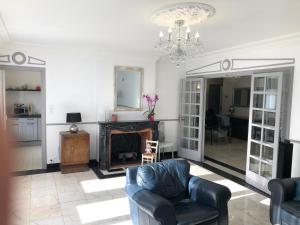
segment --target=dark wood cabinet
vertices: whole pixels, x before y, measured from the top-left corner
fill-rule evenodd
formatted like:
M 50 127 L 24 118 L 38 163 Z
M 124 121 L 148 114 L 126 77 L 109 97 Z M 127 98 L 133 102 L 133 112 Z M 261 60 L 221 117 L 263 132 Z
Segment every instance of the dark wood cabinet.
M 231 137 L 239 138 L 240 139 L 247 140 L 248 138 L 248 132 L 249 120 L 245 118 L 231 117 L 230 116 L 231 128 Z
M 82 131 L 77 132 L 79 133 L 64 132 L 60 132 L 60 150 L 61 162 L 60 166 L 62 173 L 79 172 L 88 170 L 89 156 L 89 151 L 90 145 L 89 147 L 90 140 L 88 132 Z

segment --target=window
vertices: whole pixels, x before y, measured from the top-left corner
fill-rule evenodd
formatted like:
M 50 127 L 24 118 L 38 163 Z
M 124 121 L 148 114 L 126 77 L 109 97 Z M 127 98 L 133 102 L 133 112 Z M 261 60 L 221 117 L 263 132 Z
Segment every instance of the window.
M 250 88 L 234 88 L 234 106 L 239 107 L 249 107 L 250 101 Z

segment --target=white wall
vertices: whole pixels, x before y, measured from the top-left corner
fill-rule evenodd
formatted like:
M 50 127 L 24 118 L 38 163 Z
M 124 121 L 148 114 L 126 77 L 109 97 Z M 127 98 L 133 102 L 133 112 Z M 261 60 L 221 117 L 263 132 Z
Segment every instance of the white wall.
M 157 93 L 160 99 L 157 104 L 156 117 L 160 119 L 178 119 L 179 112 L 180 84 L 180 79 L 183 78 L 180 72 L 175 65 L 169 62 L 168 58 L 165 57 L 160 59 L 157 63 L 157 70 L 156 85 Z M 172 142 L 176 147 L 179 143 L 178 136 L 178 121 L 165 121 L 165 140 L 168 142 Z
M 79 48 L 74 47 L 70 48 L 63 48 L 45 47 L 29 45 L 10 44 L 1 46 L 0 51 L 1 55 L 11 54 L 16 51 L 20 51 L 26 54 L 46 61 L 46 120 L 47 126 L 46 130 L 47 134 L 47 163 L 54 163 L 59 162 L 59 132 L 67 130 L 68 126 L 55 124 L 60 123 L 66 123 L 66 112 L 81 112 L 83 122 L 96 122 L 94 123 L 80 126 L 91 134 L 91 153 L 90 158 L 95 160 L 97 149 L 97 138 L 98 128 L 97 121 L 105 119 L 105 111 L 112 111 L 114 104 L 114 66 L 118 65 L 144 67 L 144 93 L 155 93 L 155 65 L 156 57 L 127 53 L 104 53 L 99 50 Z M 121 112 L 119 116 L 119 120 L 136 119 L 144 119 L 142 112 Z

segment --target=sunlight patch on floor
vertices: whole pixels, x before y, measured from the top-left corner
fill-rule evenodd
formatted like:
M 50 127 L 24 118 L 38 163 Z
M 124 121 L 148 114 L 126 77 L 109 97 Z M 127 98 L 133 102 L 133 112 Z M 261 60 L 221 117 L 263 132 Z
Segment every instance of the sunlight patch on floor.
M 129 215 L 129 206 L 127 197 L 123 198 L 122 198 L 111 200 L 98 202 L 81 205 L 77 206 L 76 208 L 80 218 L 82 224 L 83 224 L 100 221 L 103 220 L 111 219 L 123 216 Z M 116 221 L 117 223 L 121 221 Z
M 229 188 L 232 193 L 248 190 L 247 188 L 236 183 L 230 180 L 227 179 L 215 181 L 217 183 L 225 186 Z
M 250 195 L 255 195 L 255 193 L 247 193 L 249 194 L 245 194 L 231 197 L 231 200 L 239 199 L 245 197 L 252 196 Z
M 85 193 L 92 193 L 110 190 L 124 188 L 125 184 L 125 177 L 116 177 L 118 178 L 103 179 L 99 179 L 85 180 L 80 182 L 81 185 Z
M 267 198 L 261 201 L 259 202 L 264 205 L 270 206 L 270 198 Z
M 191 164 L 190 169 L 190 173 L 193 175 L 198 176 L 202 176 L 214 174 L 212 172 L 203 168 L 202 168 L 197 165 L 195 165 Z

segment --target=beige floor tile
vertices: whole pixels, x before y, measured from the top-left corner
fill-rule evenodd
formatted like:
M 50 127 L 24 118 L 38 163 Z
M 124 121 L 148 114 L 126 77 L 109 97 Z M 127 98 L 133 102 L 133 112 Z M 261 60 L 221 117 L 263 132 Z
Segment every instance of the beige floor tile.
M 64 225 L 63 217 L 58 217 L 57 218 L 53 218 L 41 220 L 39 220 L 32 221 L 31 220 L 30 225 Z
M 245 171 L 246 165 L 247 143 L 247 142 L 248 141 L 235 138 L 232 138 L 231 142 L 216 142 L 214 141 L 211 145 L 209 141 L 205 142 L 204 152 L 205 156 L 207 156 L 232 166 L 238 168 Z
M 35 208 L 46 207 L 54 207 L 59 206 L 59 203 L 57 194 L 50 194 L 45 196 L 39 197 L 31 198 L 31 209 Z
M 44 196 L 53 195 L 57 196 L 57 191 L 56 187 L 51 185 L 50 187 L 34 188 L 31 189 L 31 193 L 30 193 L 32 198 L 42 197 Z
M 58 193 L 59 202 L 61 203 L 72 202 L 83 200 L 87 199 L 86 198 L 84 193 L 80 192 L 67 192 L 63 193 Z
M 14 149 L 15 169 L 15 171 L 24 171 L 29 170 L 42 169 L 42 147 L 40 146 L 26 146 L 22 147 L 18 147 Z
M 31 221 L 40 220 L 50 219 L 55 217 L 59 217 L 62 216 L 62 212 L 61 207 L 57 204 L 58 205 L 45 207 L 44 206 L 36 208 L 32 208 L 30 211 L 30 219 Z

